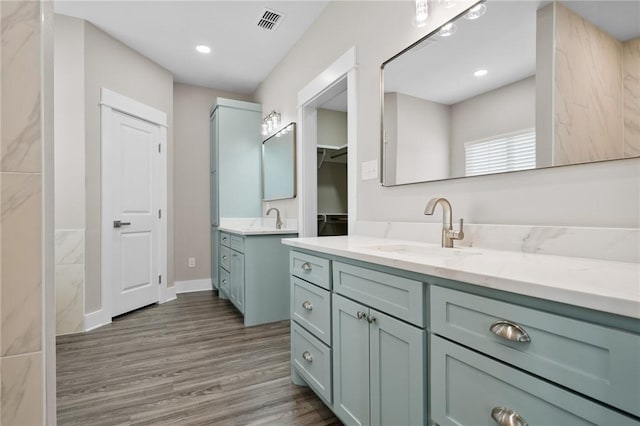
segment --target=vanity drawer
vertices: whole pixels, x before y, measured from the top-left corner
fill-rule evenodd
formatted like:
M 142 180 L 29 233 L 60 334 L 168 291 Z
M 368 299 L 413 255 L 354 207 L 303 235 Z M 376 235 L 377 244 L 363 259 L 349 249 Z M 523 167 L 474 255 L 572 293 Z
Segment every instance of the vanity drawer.
M 229 234 L 224 232 L 220 232 L 220 241 L 223 246 L 230 247 L 230 236 Z
M 430 295 L 431 305 L 430 309 L 431 331 L 557 383 L 621 409 L 640 417 L 640 369 L 628 366 L 638 366 L 640 358 L 640 336 L 626 332 L 528 308 L 432 285 Z M 529 335 L 530 342 L 510 340 L 495 334 L 501 321 L 503 330 L 521 334 L 519 327 Z
M 636 421 L 606 407 L 491 359 L 487 357 L 436 336 L 431 337 L 431 375 L 430 404 L 432 420 L 441 426 L 452 425 L 495 426 L 500 423 L 491 418 L 493 409 L 514 410 L 524 421 L 531 425 L 639 425 Z
M 331 349 L 319 340 L 313 336 L 293 321 L 291 323 L 291 339 L 292 362 L 295 369 L 316 392 L 321 396 L 330 404 L 332 403 L 331 366 Z
M 223 246 L 221 246 L 220 251 L 220 265 L 228 271 L 230 270 L 230 262 L 231 252 L 230 248 Z
M 331 291 L 330 268 L 330 260 L 302 253 L 291 251 L 290 256 L 290 273 L 296 276 Z
M 291 281 L 291 317 L 301 325 L 308 331 L 328 345 L 331 345 L 331 315 L 330 292 L 292 276 Z
M 219 268 L 220 290 L 224 291 L 225 295 L 229 296 L 230 292 L 230 281 L 229 272 L 227 271 L 223 268 Z
M 230 248 L 241 253 L 244 253 L 244 239 L 243 237 L 231 234 L 230 237 Z
M 338 293 L 351 298 L 383 312 L 421 327 L 425 327 L 425 292 L 423 283 L 405 278 L 366 269 L 338 262 L 333 262 L 333 275 L 334 291 Z

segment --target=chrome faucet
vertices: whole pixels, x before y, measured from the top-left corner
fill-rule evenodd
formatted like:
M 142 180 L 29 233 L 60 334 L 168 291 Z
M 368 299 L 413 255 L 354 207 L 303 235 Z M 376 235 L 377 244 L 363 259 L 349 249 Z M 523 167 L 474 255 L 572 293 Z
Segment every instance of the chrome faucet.
M 461 240 L 464 238 L 463 225 L 463 218 L 460 219 L 460 227 L 459 231 L 454 231 L 452 225 L 452 210 L 451 205 L 447 199 L 442 197 L 437 197 L 429 200 L 424 212 L 425 215 L 433 215 L 436 207 L 439 203 L 442 207 L 443 211 L 442 241 L 441 244 L 443 248 L 453 248 L 453 240 Z
M 269 208 L 266 212 L 267 217 L 271 211 L 275 210 L 276 212 L 276 229 L 281 229 L 283 224 L 280 213 L 278 209 L 274 207 L 271 208 Z

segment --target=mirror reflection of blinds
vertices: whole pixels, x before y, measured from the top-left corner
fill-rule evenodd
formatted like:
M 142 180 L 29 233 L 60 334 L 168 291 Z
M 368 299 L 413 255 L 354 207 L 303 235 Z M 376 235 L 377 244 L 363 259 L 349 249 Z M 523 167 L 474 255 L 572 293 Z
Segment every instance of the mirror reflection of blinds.
M 534 169 L 536 165 L 536 148 L 535 129 L 528 129 L 521 131 L 476 141 L 465 143 L 465 175 L 470 176 L 519 170 Z

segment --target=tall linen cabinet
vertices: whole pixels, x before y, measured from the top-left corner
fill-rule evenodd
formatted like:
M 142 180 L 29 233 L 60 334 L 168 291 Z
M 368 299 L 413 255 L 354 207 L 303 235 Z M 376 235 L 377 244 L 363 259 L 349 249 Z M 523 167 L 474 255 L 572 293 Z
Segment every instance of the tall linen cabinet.
M 261 177 L 261 143 L 260 128 L 262 107 L 258 104 L 222 98 L 217 98 L 210 112 L 210 158 L 211 264 L 212 282 L 215 289 L 219 288 L 218 272 L 219 268 L 219 234 L 220 218 L 245 218 L 262 216 Z

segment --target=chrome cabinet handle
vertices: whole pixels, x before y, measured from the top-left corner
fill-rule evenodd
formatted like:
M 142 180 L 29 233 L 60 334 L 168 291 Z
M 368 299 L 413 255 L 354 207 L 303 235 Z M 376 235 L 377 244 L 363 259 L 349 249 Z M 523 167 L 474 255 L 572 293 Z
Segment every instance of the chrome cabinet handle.
M 528 426 L 528 423 L 515 411 L 509 408 L 501 407 L 494 407 L 491 412 L 491 416 L 496 423 L 501 426 Z
M 513 322 L 509 321 L 501 320 L 502 321 L 497 321 L 492 324 L 489 329 L 492 333 L 507 340 L 526 343 L 532 341 L 529 335 L 523 327 Z
M 224 278 L 222 281 L 223 284 L 226 284 L 227 282 L 226 278 L 225 280 Z
M 226 260 L 228 257 L 225 255 L 223 255 L 222 258 L 224 260 Z
M 371 324 L 377 321 L 376 317 L 375 317 L 371 315 L 367 315 L 367 318 L 366 318 L 370 325 Z
M 312 303 L 309 301 L 304 301 L 302 304 L 302 306 L 305 310 L 310 311 L 312 311 L 313 307 Z
M 357 314 L 357 318 L 358 320 L 365 319 L 366 319 L 367 315 L 365 312 L 358 311 Z
M 313 361 L 313 357 L 309 351 L 304 351 L 306 352 L 303 352 L 302 356 L 304 360 L 311 363 Z
M 304 271 L 308 271 L 307 272 L 312 270 L 310 263 L 306 262 L 302 264 L 301 267 Z

